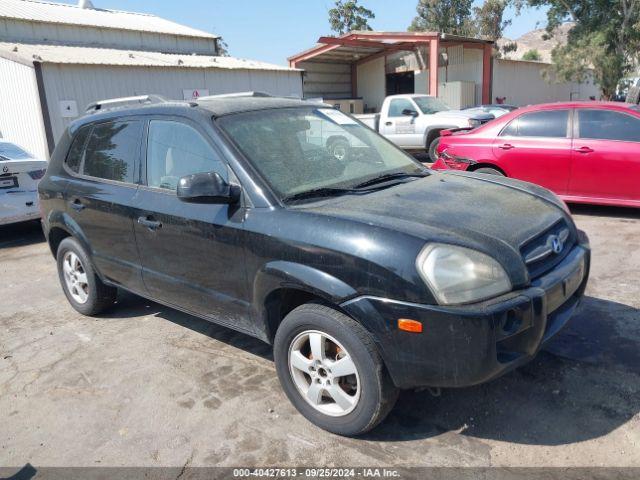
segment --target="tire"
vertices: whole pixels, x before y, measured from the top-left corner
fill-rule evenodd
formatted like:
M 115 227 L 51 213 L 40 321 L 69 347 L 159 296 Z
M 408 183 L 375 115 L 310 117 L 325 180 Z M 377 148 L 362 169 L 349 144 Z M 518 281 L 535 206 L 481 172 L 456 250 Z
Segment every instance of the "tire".
M 436 150 L 440 142 L 441 138 L 439 135 L 438 137 L 431 141 L 428 148 L 428 152 L 431 162 L 436 162 L 437 160 L 437 154 Z
M 348 160 L 350 155 L 350 146 L 349 142 L 343 139 L 338 139 L 331 142 L 328 146 L 328 150 L 331 155 L 339 161 L 343 162 Z
M 483 167 L 472 171 L 474 172 L 472 173 L 479 173 L 484 174 L 501 176 L 505 176 L 503 173 L 496 169 L 488 167 Z
M 115 303 L 117 292 L 116 288 L 105 285 L 96 274 L 86 252 L 76 239 L 72 237 L 68 237 L 61 242 L 58 248 L 56 257 L 59 277 L 61 285 L 67 299 L 73 308 L 83 315 L 94 316 L 104 311 Z
M 362 434 L 372 429 L 384 419 L 394 406 L 399 392 L 393 384 L 370 334 L 358 323 L 344 314 L 324 305 L 306 304 L 295 309 L 285 317 L 277 330 L 274 345 L 274 354 L 277 373 L 286 395 L 301 414 L 313 423 L 323 429 L 339 435 L 352 436 Z M 320 362 L 310 349 L 314 338 L 316 345 L 324 345 Z M 313 390 L 317 395 L 308 395 L 315 400 L 308 400 L 303 391 L 311 392 L 315 383 L 319 384 Z M 337 375 L 338 368 L 344 371 L 344 375 Z M 346 360 L 337 367 L 337 360 Z M 324 342 L 316 340 L 324 338 Z M 334 398 L 341 399 L 339 403 Z

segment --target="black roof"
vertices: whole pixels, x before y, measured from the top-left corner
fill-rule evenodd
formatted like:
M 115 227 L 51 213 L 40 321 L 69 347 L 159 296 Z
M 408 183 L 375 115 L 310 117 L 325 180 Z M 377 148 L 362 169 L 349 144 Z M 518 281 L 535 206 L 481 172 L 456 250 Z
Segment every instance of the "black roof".
M 328 106 L 322 103 L 305 101 L 300 99 L 265 96 L 220 96 L 216 97 L 205 97 L 194 102 L 199 107 L 209 111 L 215 116 L 222 116 L 236 113 L 247 112 L 269 109 L 303 107 L 307 106 L 317 107 Z

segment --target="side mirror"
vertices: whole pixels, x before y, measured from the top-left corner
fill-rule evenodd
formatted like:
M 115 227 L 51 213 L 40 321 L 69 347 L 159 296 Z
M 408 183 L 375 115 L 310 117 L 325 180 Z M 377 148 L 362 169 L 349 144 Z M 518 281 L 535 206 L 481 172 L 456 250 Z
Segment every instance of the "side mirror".
M 414 117 L 414 118 L 419 116 L 419 114 L 416 110 L 410 109 L 405 109 L 402 111 L 402 115 Z
M 180 178 L 177 189 L 177 197 L 184 202 L 197 203 L 228 204 L 236 203 L 240 198 L 240 187 L 236 185 L 232 185 L 228 183 L 216 172 L 208 172 L 189 175 Z

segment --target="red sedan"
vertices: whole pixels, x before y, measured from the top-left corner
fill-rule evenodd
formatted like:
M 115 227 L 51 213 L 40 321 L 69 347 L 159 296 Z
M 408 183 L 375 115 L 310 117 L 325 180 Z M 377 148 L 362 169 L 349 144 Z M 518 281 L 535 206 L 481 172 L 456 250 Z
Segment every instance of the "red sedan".
M 506 176 L 538 184 L 551 190 L 568 202 L 640 207 L 640 109 L 637 105 L 609 102 L 570 102 L 530 106 L 513 111 L 472 131 L 464 132 L 444 132 L 437 150 L 438 158 L 432 168 L 462 170 Z

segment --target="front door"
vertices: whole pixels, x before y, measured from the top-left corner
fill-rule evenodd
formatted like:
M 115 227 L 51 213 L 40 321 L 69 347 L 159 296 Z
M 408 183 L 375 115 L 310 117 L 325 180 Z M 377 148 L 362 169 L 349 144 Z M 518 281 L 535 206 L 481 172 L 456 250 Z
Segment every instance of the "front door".
M 417 124 L 417 116 L 419 113 L 417 106 L 408 98 L 398 98 L 390 100 L 388 111 L 386 117 L 381 118 L 380 133 L 395 144 L 403 148 L 418 148 L 423 147 L 422 142 L 423 136 Z M 416 116 L 407 115 L 403 113 L 408 110 L 416 113 Z
M 569 196 L 599 199 L 634 200 L 640 202 L 640 117 L 627 113 L 602 109 L 577 109 L 577 122 L 572 154 L 572 170 L 569 191 Z
M 84 236 L 89 248 L 93 263 L 101 275 L 111 282 L 135 291 L 143 291 L 140 260 L 138 255 L 133 228 L 133 214 L 132 207 L 137 190 L 138 172 L 143 124 L 140 120 L 121 120 L 85 127 L 77 134 L 67 159 L 67 167 L 72 173 L 66 190 L 67 212 L 78 226 L 78 235 Z
M 526 113 L 521 115 L 510 122 L 502 131 L 493 143 L 493 153 L 498 165 L 505 170 L 508 176 L 540 185 L 553 191 L 558 194 L 566 194 L 567 190 L 571 164 L 571 138 L 569 126 L 569 110 L 545 110 Z
M 208 133 L 185 119 L 157 119 L 149 120 L 146 138 L 146 185 L 139 188 L 134 226 L 143 268 L 143 279 L 148 292 L 152 298 L 242 330 L 253 331 L 249 321 L 244 257 L 243 230 L 244 209 L 238 205 L 185 203 L 176 197 L 176 190 L 179 179 L 190 174 L 215 171 L 228 180 L 230 175 L 227 163 L 209 140 Z

